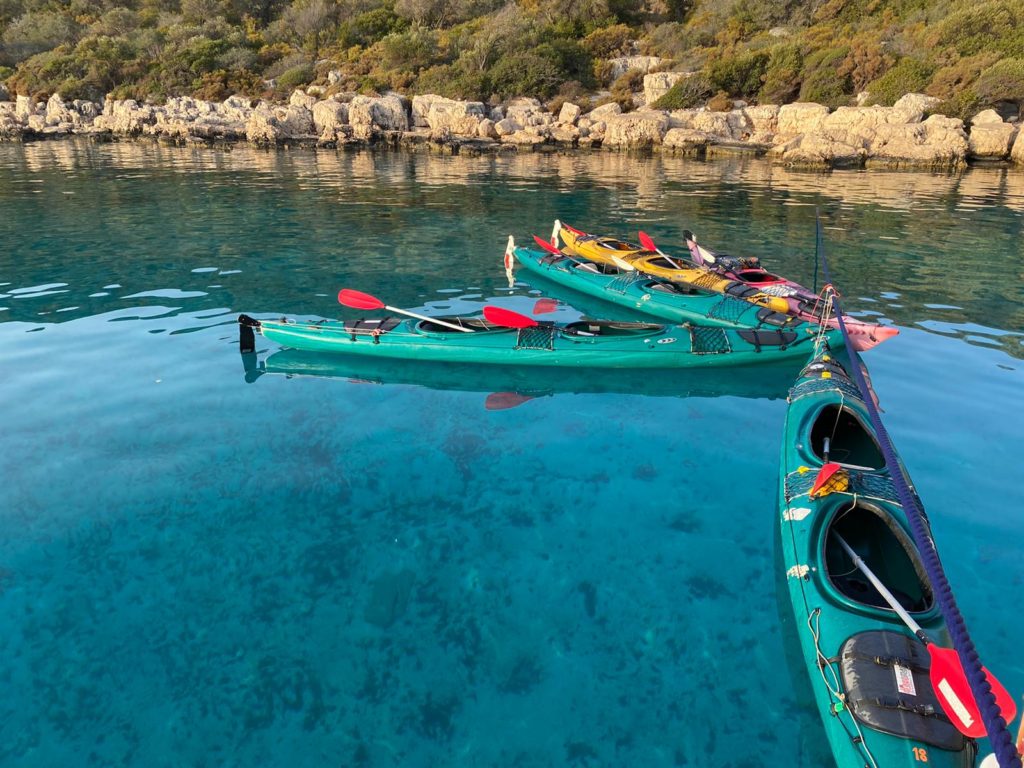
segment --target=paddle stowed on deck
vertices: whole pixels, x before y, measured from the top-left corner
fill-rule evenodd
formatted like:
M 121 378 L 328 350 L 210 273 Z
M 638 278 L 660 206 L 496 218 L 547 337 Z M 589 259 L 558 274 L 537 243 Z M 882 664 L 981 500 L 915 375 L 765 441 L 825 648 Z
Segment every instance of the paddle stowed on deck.
M 936 647 L 898 602 L 843 540 L 839 541 L 856 566 L 865 573 L 890 606 L 927 649 L 931 658 L 930 681 L 940 705 L 958 731 L 969 738 L 989 736 L 999 768 L 1022 768 L 1021 756 L 1007 727 L 1007 722 L 1015 717 L 1016 705 L 1003 686 L 982 665 L 943 569 L 923 506 L 908 482 L 881 418 L 849 334 L 836 291 L 832 288 L 830 297 L 851 365 L 854 380 L 864 405 L 900 505 L 908 520 L 915 545 L 921 557 L 925 572 L 955 649 Z M 816 223 L 816 247 L 826 282 L 830 284 L 831 280 L 822 242 L 820 217 Z

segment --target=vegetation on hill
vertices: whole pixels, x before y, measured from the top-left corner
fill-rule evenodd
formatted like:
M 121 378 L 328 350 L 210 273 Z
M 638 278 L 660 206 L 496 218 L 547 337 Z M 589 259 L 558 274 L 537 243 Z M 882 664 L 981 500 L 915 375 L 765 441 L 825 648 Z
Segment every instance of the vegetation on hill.
M 872 103 L 889 104 L 908 91 L 923 91 L 946 100 L 940 111 L 965 116 L 998 102 L 1024 104 L 1024 6 L 1017 0 L 543 0 L 187 0 L 0 0 L 0 76 L 12 92 L 41 96 L 56 92 L 67 98 L 131 97 L 158 101 L 178 94 L 220 99 L 236 92 L 252 96 L 281 96 L 307 83 L 329 84 L 332 90 L 431 92 L 453 97 L 486 100 L 525 95 L 558 101 L 601 93 L 628 106 L 642 78 L 636 71 L 616 77 L 610 59 L 631 53 L 663 57 L 661 68 L 698 73 L 679 82 L 658 104 L 664 107 L 689 107 L 717 96 L 716 103 L 728 103 L 728 97 L 757 102 L 815 101 L 833 106 L 853 103 L 856 93 L 869 91 Z

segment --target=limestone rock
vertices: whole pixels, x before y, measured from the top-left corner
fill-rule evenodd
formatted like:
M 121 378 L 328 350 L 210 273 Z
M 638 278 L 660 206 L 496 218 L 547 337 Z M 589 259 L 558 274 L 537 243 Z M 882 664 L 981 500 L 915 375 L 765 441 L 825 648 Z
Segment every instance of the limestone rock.
M 480 122 L 486 118 L 486 110 L 483 102 L 473 101 L 460 101 L 437 97 L 429 106 L 426 119 L 432 135 L 436 136 L 449 134 L 463 136 L 477 136 Z
M 818 129 L 825 117 L 830 113 L 827 106 L 811 103 L 803 103 L 799 102 L 782 106 L 779 111 L 777 120 L 778 132 L 781 136 L 794 136 L 811 132 Z
M 731 139 L 732 135 L 727 113 L 707 111 L 701 111 L 695 114 L 688 127 L 706 134 Z
M 300 89 L 293 91 L 289 100 L 289 106 L 300 107 L 311 111 L 317 100 L 315 96 L 311 95 Z
M 610 115 L 606 118 L 606 125 L 604 140 L 607 145 L 615 147 L 628 148 L 648 147 L 661 142 L 668 129 L 669 119 L 666 113 L 658 111 L 640 111 L 626 114 Z
M 285 132 L 285 138 L 292 138 L 309 137 L 314 135 L 315 128 L 311 110 L 303 106 L 290 104 L 282 113 L 278 110 L 278 118 Z
M 323 138 L 325 132 L 336 132 L 339 127 L 347 125 L 349 108 L 347 104 L 339 102 L 333 99 L 327 99 L 315 103 L 311 111 L 314 129 L 317 134 Z
M 10 94 L 6 86 L 0 81 L 0 102 L 5 102 L 10 100 Z
M 566 144 L 573 144 L 580 138 L 580 131 L 577 127 L 570 124 L 556 124 L 550 128 L 550 136 L 554 141 Z
M 671 128 L 665 133 L 662 143 L 665 148 L 674 150 L 684 153 L 697 153 L 707 147 L 711 140 L 707 133 L 687 128 Z
M 639 70 L 645 74 L 650 73 L 663 63 L 663 59 L 655 56 L 624 56 L 609 59 L 612 69 L 612 77 L 616 78 L 631 70 Z
M 591 120 L 606 120 L 607 117 L 622 114 L 622 107 L 616 102 L 611 102 L 597 107 L 590 112 L 588 116 Z
M 489 118 L 496 123 L 505 118 L 505 110 L 504 106 L 499 105 L 492 108 L 489 114 Z
M 343 76 L 342 71 L 338 70 L 330 70 L 327 75 L 328 83 L 331 86 L 340 84 L 342 80 Z
M 933 115 L 922 123 L 898 125 L 890 124 L 878 126 L 876 135 L 869 145 L 868 165 L 913 166 L 940 168 L 956 167 L 964 164 L 968 149 L 968 140 L 961 120 L 937 115 Z
M 445 100 L 445 97 L 434 94 L 422 94 L 420 95 L 414 95 L 411 101 L 411 126 L 417 128 L 424 128 L 429 127 L 427 116 L 431 105 L 438 100 Z
M 26 123 L 26 130 L 37 133 L 42 133 L 47 126 L 45 115 L 37 114 L 33 114 L 28 116 Z
M 978 122 L 979 115 L 972 119 L 972 125 L 968 138 L 970 156 L 977 159 L 996 160 L 1001 160 L 1008 157 L 1018 133 L 1017 126 L 1001 122 L 996 123 L 988 122 Z
M 803 167 L 829 167 L 858 166 L 865 160 L 866 152 L 863 146 L 848 143 L 839 139 L 815 133 L 806 133 L 776 146 L 769 151 L 769 155 L 782 160 L 785 164 Z
M 29 116 L 36 113 L 36 109 L 34 104 L 29 96 L 19 95 L 16 98 L 15 117 L 22 121 L 26 121 Z
M 557 122 L 563 125 L 575 125 L 582 112 L 582 108 L 572 102 L 565 102 L 560 109 Z
M 533 98 L 520 97 L 510 101 L 505 110 L 505 117 L 512 119 L 524 127 L 550 125 L 553 120 L 553 116 L 545 110 L 539 101 Z
M 505 118 L 495 123 L 495 131 L 498 137 L 502 137 L 513 134 L 522 130 L 523 126 L 513 119 L 511 118 Z
M 477 135 L 481 138 L 485 138 L 494 139 L 498 138 L 498 134 L 496 130 L 496 124 L 491 119 L 484 119 L 478 124 Z
M 58 93 L 54 93 L 46 103 L 45 121 L 47 125 L 55 126 L 61 123 L 71 123 L 73 119 L 72 111 L 66 105 Z
M 911 93 L 903 96 L 893 105 L 893 109 L 903 113 L 907 116 L 906 123 L 916 123 L 921 121 L 925 112 L 929 111 L 942 101 L 935 97 L 917 93 Z
M 357 96 L 349 103 L 349 122 L 353 129 L 355 138 L 368 140 L 374 134 L 380 131 L 408 131 L 408 118 L 403 101 L 395 94 L 380 97 Z
M 688 76 L 688 73 L 676 72 L 658 72 L 656 73 L 645 74 L 643 82 L 643 92 L 646 103 L 650 104 L 665 95 L 676 82 Z
M 983 125 L 999 125 L 1003 124 L 1003 120 L 999 113 L 993 109 L 988 109 L 976 114 L 970 121 L 972 127 Z
M 1010 155 L 1010 159 L 1014 162 L 1020 164 L 1024 164 L 1024 131 L 1019 131 L 1016 139 L 1013 145 Z
M 760 106 L 748 107 L 743 108 L 743 113 L 749 123 L 751 132 L 757 134 L 763 134 L 768 133 L 773 134 L 778 131 L 778 126 L 780 107 L 776 105 L 758 105 Z
M 134 100 L 113 100 L 108 98 L 104 104 L 102 114 L 94 120 L 94 125 L 97 129 L 125 135 L 139 135 L 146 126 L 153 126 L 156 122 L 156 111 L 151 105 L 140 105 Z
M 274 145 L 284 137 L 284 132 L 272 109 L 266 103 L 261 103 L 251 114 L 245 126 L 246 138 L 249 142 L 259 145 Z

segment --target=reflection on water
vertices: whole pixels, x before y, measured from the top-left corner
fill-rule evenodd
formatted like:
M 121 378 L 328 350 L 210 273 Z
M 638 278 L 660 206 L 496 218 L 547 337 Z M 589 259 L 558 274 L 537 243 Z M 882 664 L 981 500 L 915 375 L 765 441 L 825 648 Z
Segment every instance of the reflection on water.
M 236 306 L 251 310 L 331 316 L 340 312 L 331 299 L 342 284 L 384 291 L 391 304 L 424 305 L 439 287 L 423 274 L 439 269 L 470 278 L 464 290 L 492 295 L 501 291 L 500 255 L 509 232 L 526 241 L 532 233 L 546 234 L 556 215 L 581 227 L 628 236 L 643 226 L 665 249 L 679 248 L 685 227 L 718 251 L 761 254 L 772 268 L 809 283 L 813 279 L 813 207 L 821 206 L 836 280 L 852 309 L 907 325 L 994 345 L 1020 358 L 1024 275 L 1019 246 L 1024 195 L 1024 174 L 1004 167 L 977 167 L 957 173 L 873 171 L 798 172 L 746 158 L 700 162 L 669 156 L 643 158 L 615 153 L 437 157 L 388 152 L 271 152 L 242 147 L 220 150 L 182 148 L 142 143 L 96 144 L 68 141 L 2 147 L 0 199 L 9 213 L 0 224 L 19 282 L 0 286 L 0 310 L 15 320 L 60 322 L 99 311 L 147 292 L 151 298 L 175 298 L 194 306 Z M 45 225 L 23 226 L 33 210 L 47 210 Z M 132 284 L 121 270 L 126 258 L 132 260 Z M 57 252 L 63 256 L 58 266 L 48 255 Z
M 821 723 L 800 708 L 786 670 L 774 596 L 771 548 L 779 440 L 790 373 L 772 370 L 599 375 L 350 361 L 280 350 L 261 337 L 257 355 L 239 359 L 237 314 L 338 317 L 337 290 L 347 285 L 426 312 L 477 313 L 488 301 L 526 313 L 551 286 L 521 282 L 509 290 L 500 261 L 507 235 L 547 234 L 555 216 L 581 227 L 627 235 L 641 226 L 668 249 L 690 228 L 715 249 L 760 253 L 772 268 L 811 283 L 814 207 L 822 207 L 833 271 L 850 309 L 902 325 L 902 333 L 866 356 L 891 432 L 928 508 L 951 580 L 985 662 L 1012 691 L 1024 690 L 1019 640 L 1024 628 L 1011 600 L 1024 589 L 1024 500 L 1018 476 L 1022 345 L 1021 172 L 981 167 L 958 174 L 870 172 L 799 173 L 744 159 L 708 162 L 595 153 L 468 158 L 365 152 L 277 152 L 55 142 L 0 147 L 0 399 L 5 440 L 0 441 L 0 652 L 5 660 L 0 713 L 0 764 L 28 768 L 55 765 L 378 766 L 746 766 L 759 763 L 814 767 Z M 563 320 L 612 310 L 581 300 L 545 316 Z

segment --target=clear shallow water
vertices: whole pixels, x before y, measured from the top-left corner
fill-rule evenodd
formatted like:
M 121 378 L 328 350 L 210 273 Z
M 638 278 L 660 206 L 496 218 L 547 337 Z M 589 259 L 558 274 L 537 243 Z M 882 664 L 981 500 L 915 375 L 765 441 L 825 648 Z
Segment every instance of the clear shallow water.
M 218 152 L 148 146 L 56 143 L 0 147 L 0 415 L 4 429 L 0 551 L 1 765 L 580 765 L 815 765 L 820 725 L 797 717 L 776 616 L 771 537 L 785 375 L 683 378 L 672 397 L 673 380 L 541 381 L 432 370 L 421 387 L 415 370 L 304 369 L 260 338 L 266 374 L 246 376 L 236 348 L 236 314 L 338 316 L 334 295 L 342 285 L 369 290 L 398 306 L 474 311 L 486 300 L 527 311 L 535 297 L 524 283 L 509 292 L 500 264 L 506 235 L 547 234 L 554 214 L 580 226 L 627 235 L 638 226 L 672 246 L 687 226 L 719 250 L 756 251 L 776 270 L 810 281 L 814 206 L 822 207 L 835 279 L 853 310 L 899 324 L 903 333 L 866 356 L 893 435 L 931 515 L 940 550 L 982 655 L 1011 691 L 1024 692 L 1020 599 L 1024 578 L 1024 493 L 1017 482 L 1021 425 L 1024 173 L 978 168 L 958 176 L 905 173 L 799 174 L 751 162 L 695 162 L 607 155 L 468 159 L 389 154 Z M 511 410 L 487 410 L 488 394 L 518 388 L 534 396 Z

